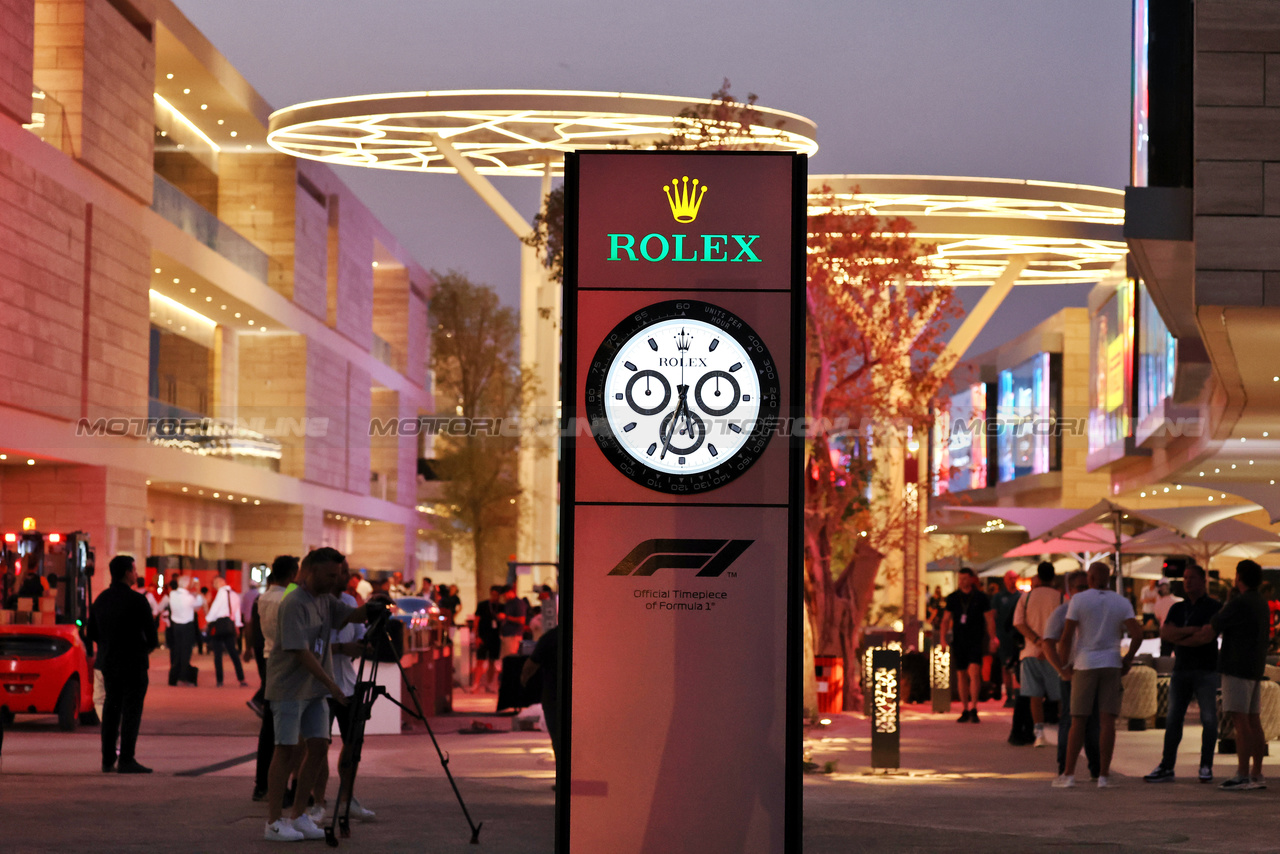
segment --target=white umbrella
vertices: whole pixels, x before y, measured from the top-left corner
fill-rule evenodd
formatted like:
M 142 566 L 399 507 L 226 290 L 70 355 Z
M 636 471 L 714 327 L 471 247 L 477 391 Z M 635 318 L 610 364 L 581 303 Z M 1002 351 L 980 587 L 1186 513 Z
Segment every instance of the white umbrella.
M 1177 483 L 1191 487 L 1202 488 L 1223 493 L 1232 494 L 1253 502 L 1265 509 L 1272 524 L 1280 523 L 1280 485 L 1276 485 L 1274 481 L 1267 483 L 1256 481 L 1251 482 L 1209 481 L 1197 478 L 1181 480 Z
M 1023 558 L 1012 558 L 1004 557 L 989 561 L 976 569 L 979 577 L 1001 577 L 1007 572 L 1014 569 L 1020 577 L 1028 577 L 1035 574 L 1040 561 Z M 1080 568 L 1077 558 L 1072 557 L 1061 557 L 1052 561 L 1055 568 L 1055 574 L 1063 574 Z
M 1251 558 L 1280 550 L 1280 536 L 1266 529 L 1234 519 L 1225 519 L 1204 527 L 1197 537 L 1187 537 L 1167 528 L 1154 529 L 1134 537 L 1122 545 L 1122 552 L 1133 554 L 1187 554 L 1196 557 L 1202 565 L 1207 566 L 1209 560 L 1216 556 Z

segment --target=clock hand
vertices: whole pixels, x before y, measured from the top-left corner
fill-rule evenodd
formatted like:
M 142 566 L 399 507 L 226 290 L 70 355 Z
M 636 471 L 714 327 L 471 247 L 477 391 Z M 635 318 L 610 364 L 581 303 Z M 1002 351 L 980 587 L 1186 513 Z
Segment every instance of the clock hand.
M 687 386 L 682 385 L 678 385 L 677 388 L 679 399 L 675 409 L 672 414 L 670 424 L 665 437 L 662 451 L 659 457 L 660 460 L 664 459 L 674 435 L 677 423 L 683 412 L 687 412 L 687 403 L 686 398 L 687 390 Z

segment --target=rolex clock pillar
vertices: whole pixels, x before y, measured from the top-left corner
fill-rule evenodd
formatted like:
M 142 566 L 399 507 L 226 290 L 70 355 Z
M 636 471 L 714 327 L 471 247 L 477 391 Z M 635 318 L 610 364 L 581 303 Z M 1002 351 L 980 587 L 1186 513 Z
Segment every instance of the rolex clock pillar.
M 570 156 L 566 164 L 566 266 L 563 406 L 566 430 L 561 472 L 562 612 L 562 735 L 557 767 L 557 850 L 601 854 L 777 852 L 799 850 L 802 648 L 802 440 L 788 428 L 803 411 L 805 214 L 804 157 L 775 153 L 601 152 Z

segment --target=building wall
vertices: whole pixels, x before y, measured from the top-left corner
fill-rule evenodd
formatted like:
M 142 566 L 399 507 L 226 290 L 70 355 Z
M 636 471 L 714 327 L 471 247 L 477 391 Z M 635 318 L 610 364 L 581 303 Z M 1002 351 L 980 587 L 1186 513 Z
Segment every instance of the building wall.
M 238 380 L 239 400 L 237 416 L 252 422 L 259 418 L 270 431 L 283 419 L 304 419 L 308 412 L 308 364 L 306 339 L 297 335 L 272 335 L 239 336 L 238 357 L 239 369 Z M 305 469 L 306 438 L 295 431 L 287 430 L 273 437 L 283 444 L 280 473 L 293 477 L 302 477 Z
M 301 186 L 295 186 L 295 252 L 293 298 L 298 305 L 322 320 L 327 318 L 328 306 L 328 211 Z
M 0 29 L 0 110 L 23 123 L 29 122 L 31 118 L 32 96 L 32 76 L 34 56 L 34 6 L 31 0 L 0 0 L 0 20 L 5 23 Z
M 361 216 L 363 209 L 350 194 L 330 192 L 328 196 L 328 250 L 326 319 L 330 326 L 362 347 L 368 348 L 372 341 L 373 307 L 373 237 L 367 216 Z
M 0 519 L 42 516 L 58 527 L 89 529 L 100 552 L 144 549 L 150 523 L 157 540 L 225 544 L 228 557 L 267 560 L 279 552 L 300 553 L 321 543 L 325 510 L 397 525 L 394 537 L 382 532 L 369 542 L 401 553 L 378 563 L 403 569 L 413 549 L 402 531 L 417 517 L 404 507 L 416 466 L 412 439 L 394 439 L 384 454 L 392 475 L 389 506 L 368 498 L 372 456 L 368 434 L 374 383 L 395 388 L 391 415 L 430 410 L 430 399 L 372 357 L 374 250 L 407 266 L 387 324 L 395 325 L 401 366 L 412 376 L 425 358 L 428 275 L 408 258 L 368 209 L 327 168 L 271 153 L 220 153 L 215 170 L 187 170 L 172 157 L 154 158 L 156 54 L 199 64 L 219 97 L 235 101 L 240 140 L 260 151 L 266 105 L 171 3 L 142 0 L 0 0 L 0 306 L 0 444 L 12 461 L 25 451 L 36 466 L 1 465 Z M 209 412 L 267 432 L 284 446 L 280 475 L 232 461 L 148 448 L 143 440 L 122 435 L 74 436 L 76 419 L 146 415 L 148 401 L 150 289 L 153 269 L 175 265 L 205 287 L 272 319 L 270 334 L 219 328 L 206 360 L 189 360 L 193 386 L 204 375 Z M 269 254 L 269 281 L 261 286 L 210 243 L 148 209 L 157 167 L 205 208 Z M 32 84 L 45 88 L 66 110 L 66 134 L 30 133 L 19 124 L 29 118 Z M 148 508 L 147 481 L 262 500 L 260 506 L 193 505 L 157 486 Z M 212 111 L 187 114 L 198 124 L 219 118 Z
M 1088 310 L 1083 308 L 1066 308 L 1062 313 L 1063 356 L 1062 363 L 1062 397 L 1063 415 L 1076 424 L 1087 424 L 1089 412 L 1089 391 L 1092 380 L 1090 345 L 1090 324 Z M 1085 508 L 1092 505 L 1108 495 L 1111 483 L 1110 474 L 1104 469 L 1093 472 L 1087 472 L 1088 440 L 1087 430 L 1064 431 L 1061 453 L 1061 469 L 1060 506 Z
M 412 571 L 408 555 L 412 554 L 412 544 L 404 526 L 392 523 L 375 522 L 369 526 L 355 525 L 352 530 L 352 545 L 348 560 L 353 569 L 363 569 L 404 572 L 408 576 Z
M 370 437 L 370 462 L 371 470 L 379 475 L 381 481 L 385 482 L 385 500 L 397 501 L 399 480 L 398 473 L 400 439 L 393 433 L 383 434 L 382 430 L 379 435 Z M 383 423 L 400 417 L 399 395 L 394 391 L 382 388 L 373 389 L 371 418 Z M 383 497 L 376 488 L 374 492 L 376 497 Z M 375 489 L 371 482 L 370 488 Z
M 81 394 L 81 354 L 85 291 L 85 204 L 80 198 L 0 148 L 0 304 L 0 354 L 6 368 L 0 372 L 0 399 L 10 405 L 67 419 L 79 417 Z
M 92 211 L 91 254 L 87 316 L 86 393 L 87 413 L 91 418 L 117 415 L 141 417 L 147 412 L 148 385 L 150 246 L 145 237 L 103 209 L 96 206 Z
M 158 553 L 163 541 L 179 541 L 190 545 L 191 550 L 178 553 L 195 555 L 196 544 L 203 543 L 231 544 L 234 537 L 234 514 L 230 503 L 173 494 L 152 489 L 147 492 L 147 515 L 153 541 L 153 550 Z
M 0 528 L 9 531 L 20 530 L 24 517 L 35 517 L 39 531 L 66 533 L 77 530 L 87 532 L 102 568 L 114 553 L 137 551 L 141 537 L 136 535 L 146 527 L 147 505 L 145 478 L 137 473 L 106 466 L 52 465 L 41 462 L 34 466 L 0 466 Z M 100 591 L 110 582 L 106 572 L 99 572 L 93 579 L 93 591 Z
M 428 284 L 416 281 L 411 279 L 411 290 L 409 296 L 405 375 L 416 384 L 425 388 L 427 384 L 427 366 L 430 354 L 430 333 L 428 317 L 428 294 L 431 290 Z
M 347 362 L 324 346 L 312 341 L 307 345 L 306 412 L 309 419 L 327 419 L 327 427 L 307 436 L 305 474 L 305 480 L 339 489 L 346 489 L 348 484 L 347 448 L 349 416 L 346 391 L 349 383 Z
M 297 194 L 296 173 L 293 158 L 279 154 L 220 154 L 219 159 L 218 209 L 220 219 L 271 257 L 268 286 L 291 300 L 294 294 L 295 207 Z
M 37 0 L 34 7 L 34 76 L 37 83 L 65 107 L 73 152 L 85 165 L 148 205 L 152 197 L 155 51 L 148 35 L 143 34 L 106 0 Z
M 348 414 L 346 490 L 364 495 L 369 489 L 371 466 L 371 441 L 369 427 L 372 411 L 371 379 L 369 373 L 353 365 L 349 365 L 346 404 Z
M 278 555 L 304 556 L 311 548 L 318 547 L 323 538 L 322 512 L 317 508 L 299 505 L 265 505 L 254 507 L 236 507 L 233 512 L 233 522 L 235 529 L 235 543 L 230 552 L 231 557 L 238 560 L 270 562 Z
M 1195 114 L 1195 222 L 1196 296 L 1198 305 L 1280 306 L 1280 4 L 1266 0 L 1200 0 L 1196 3 Z
M 383 266 L 373 270 L 373 332 L 391 346 L 391 366 L 402 373 L 406 372 L 409 332 L 410 297 L 409 274 L 405 268 Z

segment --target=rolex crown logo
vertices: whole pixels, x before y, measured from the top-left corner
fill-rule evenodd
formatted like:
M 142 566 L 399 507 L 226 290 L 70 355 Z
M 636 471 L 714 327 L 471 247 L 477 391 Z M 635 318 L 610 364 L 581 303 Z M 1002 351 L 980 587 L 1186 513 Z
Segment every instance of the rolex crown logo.
M 697 217 L 702 197 L 708 189 L 705 185 L 700 186 L 698 178 L 693 179 L 691 186 L 689 176 L 684 176 L 681 181 L 673 178 L 669 186 L 663 186 L 673 216 L 676 221 L 682 223 L 689 223 L 694 221 Z
M 683 328 L 682 328 L 679 334 L 675 336 L 677 349 L 682 352 L 689 352 L 691 345 L 691 336 L 687 335 Z

